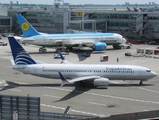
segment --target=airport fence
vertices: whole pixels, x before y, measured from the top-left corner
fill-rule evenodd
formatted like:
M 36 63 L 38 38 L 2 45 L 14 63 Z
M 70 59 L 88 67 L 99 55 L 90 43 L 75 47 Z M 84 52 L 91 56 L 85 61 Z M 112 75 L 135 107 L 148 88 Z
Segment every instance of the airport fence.
M 133 113 L 128 113 L 115 115 L 111 115 L 107 117 L 99 117 L 79 115 L 72 114 L 68 114 L 68 113 L 70 106 L 67 107 L 64 113 L 59 113 L 45 112 L 41 112 L 40 109 L 40 97 L 21 96 L 20 96 L 1 95 L 0 96 L 0 120 L 131 120 L 148 119 L 152 119 L 150 118 L 157 120 L 154 118 L 159 118 L 159 110 L 145 111 Z
M 94 118 L 89 116 L 76 115 L 70 114 L 54 113 L 44 112 L 40 112 L 40 114 L 38 115 L 32 114 L 28 115 L 25 113 L 18 114 L 17 112 L 17 114 L 13 113 L 14 114 L 8 113 L 1 113 L 1 115 L 0 120 L 78 120 L 89 119 Z
M 0 120 L 76 120 L 80 119 L 92 118 L 92 116 L 86 116 L 70 114 L 67 114 L 69 110 L 69 105 L 65 111 L 65 115 L 64 113 L 59 113 L 45 112 L 41 112 L 40 109 L 40 97 L 30 97 L 29 95 L 27 96 L 16 96 L 4 95 L 0 95 Z
M 147 111 L 139 112 L 131 113 L 119 114 L 115 115 L 111 115 L 108 117 L 101 117 L 103 118 L 99 117 L 93 118 L 87 118 L 82 120 L 159 120 L 159 110 L 153 110 L 151 111 Z

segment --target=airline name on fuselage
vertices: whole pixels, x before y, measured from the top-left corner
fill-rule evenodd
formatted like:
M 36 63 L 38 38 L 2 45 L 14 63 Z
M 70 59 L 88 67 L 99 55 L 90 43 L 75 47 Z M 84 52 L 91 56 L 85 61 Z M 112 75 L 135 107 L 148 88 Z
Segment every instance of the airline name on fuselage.
M 121 70 L 132 71 L 132 68 L 119 68 L 121 67 L 117 68 L 113 68 L 107 67 L 106 70 L 115 70 L 116 71 Z

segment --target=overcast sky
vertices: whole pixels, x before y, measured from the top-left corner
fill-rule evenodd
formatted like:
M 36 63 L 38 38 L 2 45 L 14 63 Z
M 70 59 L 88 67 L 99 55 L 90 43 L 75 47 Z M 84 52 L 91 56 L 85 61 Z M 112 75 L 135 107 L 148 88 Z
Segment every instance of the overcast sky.
M 112 4 L 114 5 L 119 4 L 123 4 L 127 1 L 123 0 L 107 0 L 109 1 L 105 0 L 64 0 L 65 3 L 76 4 L 83 4 L 81 5 L 86 4 Z M 16 3 L 18 1 L 20 5 L 21 4 L 23 3 L 32 4 L 46 4 L 50 5 L 54 3 L 54 0 L 4 0 L 0 0 L 0 3 L 10 3 L 10 1 L 13 1 L 11 2 Z M 159 0 L 153 0 L 155 1 L 147 0 L 130 0 L 126 2 L 129 2 L 131 4 L 135 4 L 135 3 L 139 4 L 143 4 L 147 3 L 148 4 L 150 2 L 154 2 L 158 4 L 159 4 Z

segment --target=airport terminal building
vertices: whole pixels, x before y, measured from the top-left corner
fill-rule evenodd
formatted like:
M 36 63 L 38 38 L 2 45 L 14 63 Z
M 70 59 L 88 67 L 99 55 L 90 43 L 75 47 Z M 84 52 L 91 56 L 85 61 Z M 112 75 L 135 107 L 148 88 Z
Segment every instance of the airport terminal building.
M 155 10 L 151 11 L 146 10 L 140 11 L 136 11 L 132 10 L 128 11 L 125 6 L 125 9 L 124 7 L 120 9 L 108 8 L 99 7 L 95 8 L 93 7 L 71 6 L 66 7 L 62 6 L 57 6 L 53 8 L 47 7 L 33 8 L 35 7 L 26 7 L 14 6 L 10 7 L 7 7 L 6 12 L 0 12 L 0 33 L 9 32 L 16 33 L 14 34 L 19 34 L 21 31 L 19 26 L 17 23 L 15 15 L 18 13 L 21 13 L 39 32 L 50 33 L 68 33 L 68 28 L 69 29 L 74 29 L 70 31 L 69 32 L 78 32 L 73 30 L 93 32 L 113 32 L 118 33 L 130 39 L 138 40 L 143 41 L 155 41 L 159 43 L 159 11 Z M 1 5 L 0 9 L 4 10 Z

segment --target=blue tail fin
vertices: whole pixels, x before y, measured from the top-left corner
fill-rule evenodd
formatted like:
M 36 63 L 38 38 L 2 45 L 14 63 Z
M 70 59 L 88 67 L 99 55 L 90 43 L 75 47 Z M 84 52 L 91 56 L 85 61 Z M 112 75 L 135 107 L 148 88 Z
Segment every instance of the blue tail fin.
M 36 63 L 29 55 L 24 49 L 17 41 L 14 37 L 8 37 L 8 39 L 10 46 L 12 54 L 15 64 L 16 65 L 25 65 L 36 64 Z
M 39 35 L 39 34 L 35 28 L 20 14 L 17 14 L 16 16 L 19 24 L 23 33 L 23 36 L 26 37 L 30 37 L 35 35 Z

